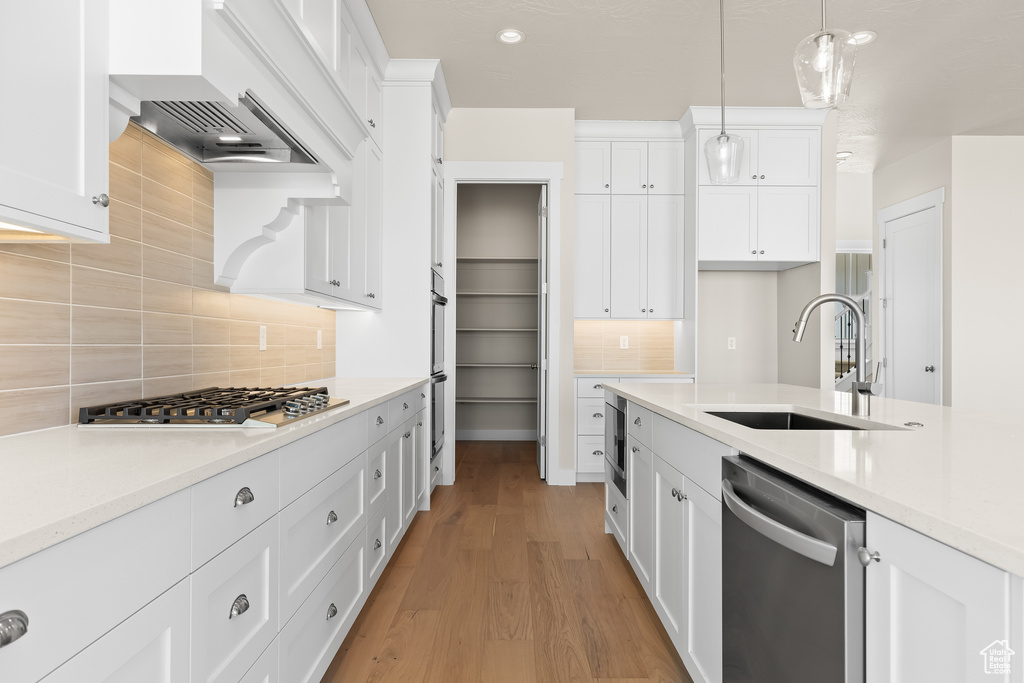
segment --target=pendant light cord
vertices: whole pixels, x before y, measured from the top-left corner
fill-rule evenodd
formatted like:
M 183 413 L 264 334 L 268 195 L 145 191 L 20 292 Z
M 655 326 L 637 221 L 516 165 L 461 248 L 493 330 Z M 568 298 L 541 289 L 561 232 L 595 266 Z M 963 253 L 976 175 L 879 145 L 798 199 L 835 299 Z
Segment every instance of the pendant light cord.
M 724 19 L 724 0 L 720 0 L 720 36 L 721 58 L 721 125 L 722 123 L 721 135 L 725 135 L 725 66 L 724 62 L 725 58 L 725 42 Z
M 822 30 L 824 31 L 826 27 L 826 0 L 822 0 Z

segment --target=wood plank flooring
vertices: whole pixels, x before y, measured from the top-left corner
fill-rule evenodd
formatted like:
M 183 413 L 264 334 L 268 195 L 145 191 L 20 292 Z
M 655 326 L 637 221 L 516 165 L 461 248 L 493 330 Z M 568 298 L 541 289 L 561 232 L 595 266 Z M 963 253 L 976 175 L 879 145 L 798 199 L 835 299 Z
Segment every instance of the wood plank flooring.
M 456 484 L 435 488 L 430 511 L 417 514 L 321 683 L 550 683 L 566 681 L 594 683 L 693 683 L 612 535 L 604 534 L 604 485 L 583 483 L 573 487 L 548 487 L 537 475 L 533 442 L 457 442 L 456 447 Z

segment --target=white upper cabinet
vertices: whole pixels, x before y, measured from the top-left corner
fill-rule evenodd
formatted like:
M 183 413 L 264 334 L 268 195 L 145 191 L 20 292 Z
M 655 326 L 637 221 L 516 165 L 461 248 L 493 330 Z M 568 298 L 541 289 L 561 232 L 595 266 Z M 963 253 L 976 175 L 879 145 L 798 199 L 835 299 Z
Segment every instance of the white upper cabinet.
M 663 196 L 613 195 L 611 205 L 610 280 L 610 316 L 617 319 L 677 319 L 683 317 L 683 279 L 685 268 L 683 249 L 683 196 Z
M 611 194 L 611 146 L 609 142 L 576 142 L 576 194 Z
M 698 226 L 699 260 L 714 262 L 734 262 L 808 263 L 818 260 L 819 248 L 819 232 L 818 189 L 814 187 L 758 187 L 735 185 L 716 185 L 698 188 Z
M 668 196 L 652 196 L 648 198 L 646 254 L 645 266 L 647 287 L 647 317 L 661 319 L 684 319 L 684 275 L 686 268 L 683 233 L 684 227 L 684 197 L 676 195 Z
M 728 130 L 729 135 L 739 135 L 744 141 L 744 155 L 738 185 L 817 186 L 820 176 L 820 131 L 816 128 L 772 128 L 756 130 Z M 704 129 L 699 133 L 698 185 L 711 185 L 706 161 L 703 154 L 704 146 L 708 140 L 720 134 L 720 130 Z
M 648 204 L 646 197 L 635 195 L 612 196 L 611 263 L 610 305 L 612 318 L 637 318 L 646 317 L 646 298 L 647 290 L 644 265 L 641 261 L 646 254 Z
M 610 318 L 611 236 L 611 197 L 607 195 L 576 195 L 576 207 L 574 293 L 575 299 L 574 315 L 583 318 Z
M 108 73 L 107 69 L 108 1 L 82 2 L 59 0 L 53 3 L 4 1 L 0 26 L 0 87 L 5 103 L 0 111 L 0 243 L 33 234 L 18 227 L 78 241 L 108 243 Z
M 684 146 L 682 141 L 662 141 L 654 142 L 611 142 L 611 190 L 613 194 L 684 194 L 683 184 Z
M 1012 578 L 1008 573 L 876 514 L 867 512 L 866 547 L 879 558 L 866 568 L 866 680 L 876 683 L 896 683 L 904 681 L 928 681 L 938 683 L 965 683 L 1021 680 L 1010 676 L 1018 669 L 1023 642 L 1020 631 L 1020 605 L 1011 606 L 1010 589 Z M 1017 654 L 1001 661 L 1009 666 L 1001 675 L 985 671 L 993 665 L 987 658 L 987 651 L 995 657 L 1007 647 Z
M 699 188 L 697 217 L 699 254 L 700 260 L 721 261 L 756 261 L 757 231 L 757 188 L 737 185 L 716 185 Z

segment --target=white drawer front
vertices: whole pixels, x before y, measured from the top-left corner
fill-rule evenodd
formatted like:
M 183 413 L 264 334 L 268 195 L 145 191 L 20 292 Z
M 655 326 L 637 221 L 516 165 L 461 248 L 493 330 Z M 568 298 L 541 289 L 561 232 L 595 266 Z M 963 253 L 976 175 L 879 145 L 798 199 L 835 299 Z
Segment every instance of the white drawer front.
M 276 638 L 241 680 L 240 683 L 276 683 L 280 680 L 278 675 L 279 663 L 279 642 Z
M 280 451 L 274 451 L 195 485 L 192 489 L 192 569 L 200 567 L 221 551 L 277 513 L 279 509 L 278 458 Z
M 653 413 L 649 410 L 630 402 L 627 405 L 626 424 L 627 436 L 630 436 L 649 448 L 653 445 Z
M 604 436 L 577 436 L 577 472 L 603 472 L 605 459 L 604 452 Z
M 365 578 L 365 545 L 356 542 L 346 552 L 317 587 L 280 634 L 280 679 L 289 683 L 315 683 L 319 682 L 364 603 L 367 592 Z
M 386 535 L 386 519 L 385 510 L 382 509 L 367 525 L 365 537 L 366 543 L 366 559 L 367 591 L 371 590 L 385 567 L 387 558 Z
M 387 403 L 383 403 L 368 409 L 367 413 L 369 426 L 368 429 L 369 436 L 368 443 L 373 444 L 386 437 L 391 429 L 392 421 L 390 420 L 388 411 L 389 407 Z
M 624 555 L 628 557 L 627 531 L 629 527 L 628 520 L 628 506 L 620 491 L 611 482 L 606 482 L 606 521 L 611 529 Z
M 0 649 L 0 679 L 5 683 L 35 682 L 188 575 L 190 548 L 190 491 L 183 491 L 155 502 L 10 565 L 0 570 L 0 613 L 13 610 L 24 612 L 28 619 L 28 632 L 19 639 Z
M 365 454 L 349 463 L 280 512 L 280 626 L 284 625 L 299 606 L 357 536 L 361 539 L 366 519 L 365 490 Z
M 661 458 L 711 495 L 717 500 L 721 500 L 722 460 L 724 456 L 738 453 L 735 449 L 657 414 L 654 421 L 653 448 Z
M 366 475 L 367 514 L 372 517 L 381 507 L 387 498 L 388 486 L 388 479 L 391 474 L 388 469 L 388 461 L 386 455 L 388 442 L 380 441 L 369 448 Z
M 577 422 L 577 434 L 582 435 L 603 435 L 605 428 L 605 418 L 606 406 L 604 398 L 586 398 L 582 399 L 578 399 Z
M 390 557 L 400 541 L 404 529 L 403 524 L 401 487 L 402 483 L 401 466 L 401 456 L 402 432 L 396 431 L 388 439 L 386 458 L 389 475 L 387 486 L 387 499 L 384 505 L 385 512 L 387 519 L 387 539 L 388 556 Z
M 433 488 L 441 482 L 441 457 L 437 456 L 433 461 L 429 463 L 430 479 L 430 491 L 432 494 Z
M 426 392 L 424 388 L 418 388 L 400 396 L 390 400 L 388 403 L 388 410 L 390 422 L 392 426 L 398 425 L 415 416 L 425 405 L 425 400 Z
M 289 504 L 364 451 L 368 445 L 368 413 L 362 412 L 285 446 L 280 449 L 280 483 L 282 507 Z
M 619 378 L 609 377 L 579 377 L 576 379 L 577 385 L 577 398 L 604 398 L 604 391 L 603 384 L 606 382 L 617 382 Z
M 142 682 L 189 683 L 189 579 L 184 579 L 45 678 L 43 683 L 81 683 L 89 681 L 101 681 L 105 683 L 138 683 Z
M 278 588 L 277 581 L 278 559 L 278 520 L 275 516 L 209 562 L 192 575 L 192 683 L 224 683 L 237 681 L 244 675 L 274 638 L 278 628 Z M 233 605 L 243 608 L 245 601 L 249 605 L 239 614 L 232 617 Z

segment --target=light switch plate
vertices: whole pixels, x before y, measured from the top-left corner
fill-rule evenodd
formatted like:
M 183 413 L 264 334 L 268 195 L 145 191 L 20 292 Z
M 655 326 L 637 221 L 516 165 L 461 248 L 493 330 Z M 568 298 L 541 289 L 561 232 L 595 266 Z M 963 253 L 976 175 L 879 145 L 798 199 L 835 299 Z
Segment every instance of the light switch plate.
M 322 349 L 322 330 L 318 329 L 317 332 L 317 341 L 316 346 L 317 350 Z
M 620 335 L 620 349 L 629 349 L 629 339 L 628 335 Z
M 735 350 L 736 348 L 736 338 L 734 337 L 728 337 L 727 340 L 727 348 L 730 350 Z

